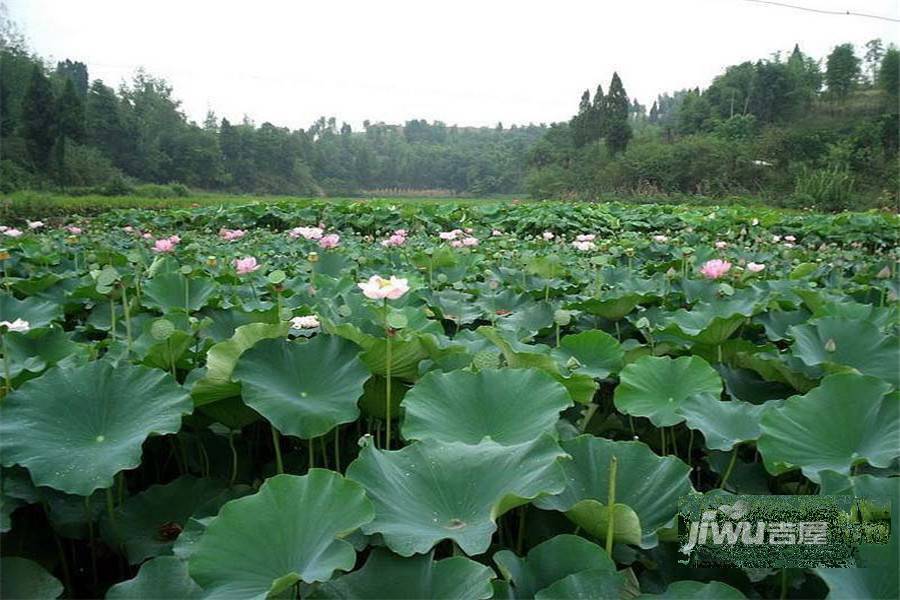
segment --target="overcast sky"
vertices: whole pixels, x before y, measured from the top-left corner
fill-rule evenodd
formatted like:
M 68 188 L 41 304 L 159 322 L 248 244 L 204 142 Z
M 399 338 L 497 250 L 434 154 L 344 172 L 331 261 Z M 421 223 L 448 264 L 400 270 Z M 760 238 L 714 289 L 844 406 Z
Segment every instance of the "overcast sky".
M 853 42 L 862 56 L 862 45 L 874 37 L 898 41 L 898 23 L 847 16 L 830 16 L 736 0 L 519 1 L 335 0 L 307 1 L 269 0 L 6 0 L 11 18 L 19 24 L 34 51 L 53 60 L 69 58 L 86 62 L 91 76 L 116 86 L 139 66 L 170 81 L 188 116 L 200 122 L 208 109 L 236 121 L 246 114 L 256 121 L 305 128 L 321 115 L 334 116 L 357 127 L 366 119 L 398 123 L 413 118 L 439 119 L 449 124 L 484 125 L 559 121 L 573 115 L 582 91 L 602 83 L 605 89 L 614 70 L 618 71 L 629 94 L 648 106 L 659 92 L 706 85 L 728 65 L 791 49 L 796 41 L 805 52 L 821 59 L 838 43 Z M 900 17 L 898 0 L 784 0 L 797 5 Z

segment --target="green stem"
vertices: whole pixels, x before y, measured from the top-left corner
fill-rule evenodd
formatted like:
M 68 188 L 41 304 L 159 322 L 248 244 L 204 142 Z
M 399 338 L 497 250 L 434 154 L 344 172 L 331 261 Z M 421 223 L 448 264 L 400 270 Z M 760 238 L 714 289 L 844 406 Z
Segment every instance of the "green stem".
M 598 409 L 599 405 L 593 403 L 588 406 L 586 411 L 580 428 L 582 433 L 584 433 L 590 421 Z
M 392 338 L 390 330 L 386 328 L 386 398 L 385 402 L 386 422 L 385 449 L 390 450 L 391 432 L 391 402 L 392 368 Z
M 127 295 L 126 286 L 123 282 L 122 287 L 122 301 L 126 333 L 127 355 L 130 357 L 132 342 L 132 333 L 130 317 L 130 310 Z
M 309 470 L 313 469 L 315 465 L 315 447 L 314 442 L 315 442 L 314 438 L 308 438 L 308 445 L 309 461 L 308 466 Z
M 780 597 L 779 595 L 780 600 L 785 600 L 787 597 L 788 587 L 787 574 L 787 570 L 783 568 L 781 571 L 781 576 Z
M 0 340 L 2 340 L 3 363 L 5 383 L 5 395 L 9 394 L 11 390 L 11 383 L 9 359 L 9 355 L 7 347 L 6 334 L 4 333 L 0 333 Z
M 525 522 L 526 506 L 521 506 L 519 509 L 519 524 L 517 533 L 516 550 L 517 554 L 521 555 L 523 551 L 524 538 L 525 526 Z
M 88 527 L 90 552 L 91 556 L 92 574 L 94 587 L 98 582 L 97 559 L 94 537 L 93 516 L 91 508 L 91 496 L 85 496 L 84 499 L 85 517 Z
M 616 481 L 617 469 L 617 457 L 613 456 L 610 461 L 609 473 L 608 496 L 608 522 L 606 536 L 606 550 L 609 556 L 612 556 L 615 521 Z
M 735 445 L 730 461 L 725 472 L 722 477 L 721 481 L 719 482 L 718 489 L 723 489 L 727 482 L 731 474 L 733 469 L 736 462 L 737 455 L 738 449 L 738 445 Z
M 673 453 L 677 458 L 678 452 L 677 441 L 676 439 L 675 428 L 674 426 L 670 428 L 671 441 L 671 445 Z
M 110 306 L 111 324 L 110 333 L 111 337 L 111 341 L 114 341 L 116 337 L 116 318 L 115 303 L 113 299 L 112 295 L 110 295 Z
M 336 427 L 334 433 L 334 444 L 335 466 L 335 471 L 341 472 L 340 450 L 339 427 Z
M 689 428 L 689 440 L 687 452 L 686 461 L 689 465 L 692 465 L 692 458 L 691 460 L 694 437 L 694 430 Z
M 238 462 L 238 458 L 236 450 L 234 444 L 233 436 L 233 432 L 229 430 L 228 441 L 232 456 L 231 474 L 229 483 L 229 487 L 233 487 L 235 483 L 237 475 Z
M 276 470 L 278 474 L 283 474 L 284 470 L 280 445 L 280 438 L 278 430 L 274 426 L 270 424 L 272 439 L 276 462 Z

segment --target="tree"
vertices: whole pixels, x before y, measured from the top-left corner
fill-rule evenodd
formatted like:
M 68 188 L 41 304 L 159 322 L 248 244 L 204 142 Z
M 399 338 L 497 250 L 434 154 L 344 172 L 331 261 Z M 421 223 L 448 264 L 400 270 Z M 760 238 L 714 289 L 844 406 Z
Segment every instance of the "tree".
M 652 125 L 657 123 L 659 114 L 657 101 L 655 100 L 653 103 L 649 112 L 649 121 Z
M 77 91 L 72 79 L 67 78 L 61 95 L 57 104 L 57 133 L 60 138 L 67 138 L 80 144 L 85 140 L 85 114 L 84 105 Z
M 614 155 L 625 150 L 632 136 L 632 129 L 628 119 L 630 102 L 621 80 L 616 72 L 614 72 L 605 101 L 605 114 L 607 123 L 606 144 L 610 153 Z
M 102 154 L 119 166 L 123 164 L 122 152 L 126 143 L 126 133 L 120 114 L 119 101 L 112 89 L 104 85 L 101 80 L 96 80 L 91 84 L 85 103 L 85 118 L 87 138 L 88 143 L 100 150 Z
M 591 108 L 591 136 L 593 140 L 598 140 L 604 136 L 606 131 L 605 97 L 602 86 L 598 84 Z
M 829 94 L 838 99 L 843 99 L 847 97 L 856 85 L 860 75 L 860 60 L 855 56 L 853 44 L 847 43 L 835 47 L 831 54 L 827 57 L 825 79 Z
M 48 168 L 50 156 L 56 137 L 56 104 L 51 85 L 40 66 L 35 65 L 32 70 L 31 78 L 23 100 L 22 119 L 22 135 L 25 141 L 28 153 L 31 159 L 39 168 L 44 169 Z
M 581 147 L 591 141 L 592 136 L 591 125 L 592 116 L 591 112 L 592 108 L 589 90 L 585 90 L 582 95 L 580 100 L 578 112 L 572 120 L 571 125 L 573 139 L 576 147 Z
M 56 71 L 56 75 L 65 80 L 71 80 L 74 84 L 77 92 L 80 98 L 84 98 L 88 92 L 89 82 L 87 66 L 83 63 L 67 59 L 57 63 Z
M 888 48 L 883 57 L 878 75 L 878 84 L 888 95 L 891 100 L 893 112 L 897 111 L 898 94 L 900 96 L 900 51 L 892 45 Z
M 870 75 L 870 82 L 873 86 L 877 85 L 878 73 L 884 54 L 884 49 L 882 41 L 879 37 L 866 43 L 866 52 L 864 57 L 866 68 Z

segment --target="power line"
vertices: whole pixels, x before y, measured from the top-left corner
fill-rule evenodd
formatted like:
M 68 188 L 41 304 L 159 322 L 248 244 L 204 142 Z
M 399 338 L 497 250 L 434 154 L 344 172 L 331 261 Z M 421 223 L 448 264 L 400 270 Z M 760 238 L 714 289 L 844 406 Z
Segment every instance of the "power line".
M 845 16 L 853 16 L 900 23 L 900 18 L 889 17 L 851 11 L 841 11 L 820 9 L 768 0 L 742 0 L 744 1 L 759 4 L 775 6 L 822 14 Z

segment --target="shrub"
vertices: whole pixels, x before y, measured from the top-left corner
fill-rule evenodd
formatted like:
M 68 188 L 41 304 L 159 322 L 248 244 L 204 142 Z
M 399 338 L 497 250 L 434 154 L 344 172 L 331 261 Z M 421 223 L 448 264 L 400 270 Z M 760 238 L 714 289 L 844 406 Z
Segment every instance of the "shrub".
M 805 167 L 796 179 L 793 197 L 795 203 L 808 206 L 814 205 L 823 210 L 836 212 L 847 209 L 850 205 L 855 185 L 855 177 L 851 175 L 847 169 L 836 167 L 836 168 L 812 170 Z

